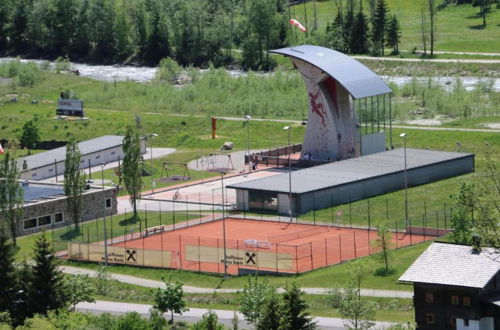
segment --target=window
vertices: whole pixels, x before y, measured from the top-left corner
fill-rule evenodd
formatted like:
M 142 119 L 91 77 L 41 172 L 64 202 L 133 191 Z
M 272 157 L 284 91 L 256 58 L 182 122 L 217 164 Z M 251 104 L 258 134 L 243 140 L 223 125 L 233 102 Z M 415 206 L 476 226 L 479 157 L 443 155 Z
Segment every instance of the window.
M 464 326 L 469 327 L 469 319 L 464 319 Z
M 112 205 L 111 198 L 107 198 L 105 202 L 106 208 L 111 208 Z
M 435 318 L 433 313 L 427 313 L 426 316 L 426 323 L 429 324 L 434 324 L 435 322 Z
M 111 155 L 115 155 L 116 153 L 117 152 L 113 151 L 112 150 Z
M 451 298 L 451 304 L 454 305 L 458 305 L 459 303 L 459 297 L 455 295 L 452 295 Z
M 94 158 L 96 159 L 100 159 L 101 157 L 102 156 L 98 155 Z
M 85 161 L 85 159 L 80 159 L 82 160 L 79 162 L 83 164 Z
M 470 297 L 466 296 L 464 296 L 463 299 L 463 305 L 466 306 L 470 306 L 471 304 Z
M 31 173 L 33 174 L 30 176 L 35 177 L 37 176 L 37 173 Z
M 41 226 L 47 225 L 51 224 L 51 216 L 49 215 L 47 216 L 39 217 L 38 220 L 38 225 Z
M 48 172 L 50 173 L 54 171 L 54 169 L 53 168 L 49 168 Z
M 434 302 L 434 298 L 433 293 L 427 292 L 425 294 L 425 302 L 428 303 L 432 303 Z
M 56 213 L 54 216 L 54 223 L 58 223 L 63 222 L 64 218 L 63 220 L 63 213 Z
M 24 230 L 33 228 L 37 226 L 37 222 L 36 219 L 29 219 L 24 221 Z

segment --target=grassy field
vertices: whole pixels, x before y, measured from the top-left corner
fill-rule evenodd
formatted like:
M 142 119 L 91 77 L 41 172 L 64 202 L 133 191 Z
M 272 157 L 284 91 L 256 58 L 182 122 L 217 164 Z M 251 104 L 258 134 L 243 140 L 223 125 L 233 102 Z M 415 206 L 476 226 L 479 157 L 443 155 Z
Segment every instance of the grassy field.
M 480 8 L 469 5 L 456 6 L 450 5 L 437 12 L 436 35 L 435 49 L 443 51 L 470 52 L 487 52 L 498 53 L 500 48 L 500 41 L 498 37 L 500 30 L 500 11 L 494 4 L 487 18 L 487 27 L 482 29 L 482 19 L 478 14 Z M 388 6 L 391 14 L 396 14 L 400 22 L 402 35 L 400 50 L 422 49 L 421 34 L 421 7 L 426 1 L 404 0 L 387 0 Z M 324 30 L 327 23 L 331 23 L 337 14 L 337 10 L 333 1 L 311 1 L 306 4 L 307 16 L 307 26 L 310 30 L 313 25 L 314 5 L 316 4 L 320 32 Z M 305 24 L 304 4 L 293 6 L 292 16 Z M 365 9 L 369 6 L 364 2 Z M 298 34 L 303 37 L 303 34 Z
M 149 288 L 112 281 L 108 281 L 107 284 L 109 291 L 106 295 L 97 295 L 94 299 L 101 300 L 134 303 L 154 304 L 154 290 Z M 365 299 L 374 303 L 377 311 L 375 317 L 379 321 L 402 322 L 412 321 L 413 315 L 412 299 L 373 298 L 367 296 Z M 196 294 L 186 293 L 185 297 L 188 307 L 229 310 L 238 310 L 241 297 L 241 293 L 226 293 Z M 338 309 L 334 307 L 328 295 L 313 295 L 305 294 L 304 298 L 309 306 L 308 311 L 312 316 L 335 317 L 341 317 Z M 97 282 L 93 278 L 92 282 Z

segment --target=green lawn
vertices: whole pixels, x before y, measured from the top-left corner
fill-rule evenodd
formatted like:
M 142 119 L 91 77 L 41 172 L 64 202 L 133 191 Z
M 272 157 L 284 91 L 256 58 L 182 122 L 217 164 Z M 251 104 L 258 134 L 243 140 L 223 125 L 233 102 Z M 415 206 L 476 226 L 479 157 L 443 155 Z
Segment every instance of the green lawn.
M 154 289 L 113 281 L 109 281 L 108 284 L 109 293 L 105 295 L 97 295 L 94 299 L 101 300 L 135 303 L 154 304 Z M 381 321 L 403 322 L 412 321 L 413 317 L 412 299 L 375 298 L 369 297 L 365 297 L 365 299 L 374 303 L 377 311 L 375 316 L 376 320 Z M 238 310 L 241 297 L 241 293 L 226 293 L 196 294 L 186 293 L 185 297 L 188 307 L 229 310 Z M 334 317 L 341 317 L 338 309 L 333 307 L 327 295 L 313 295 L 305 294 L 304 298 L 309 306 L 308 312 L 313 316 Z M 91 282 L 97 282 L 93 278 Z
M 498 53 L 500 49 L 500 40 L 498 36 L 500 32 L 500 11 L 494 4 L 491 11 L 487 16 L 487 27 L 482 29 L 482 18 L 478 16 L 479 8 L 469 5 L 460 6 L 450 5 L 437 12 L 436 35 L 435 49 L 445 51 L 470 52 L 487 52 Z M 421 7 L 425 1 L 405 0 L 387 0 L 388 6 L 391 14 L 396 14 L 400 22 L 402 36 L 400 48 L 404 50 L 423 49 L 421 39 Z M 324 30 L 327 23 L 331 23 L 337 14 L 337 10 L 333 1 L 311 1 L 306 4 L 307 14 L 307 27 L 311 30 L 313 26 L 314 7 L 316 3 L 319 29 Z M 292 7 L 292 16 L 306 25 L 304 5 L 300 4 Z M 366 11 L 367 4 L 363 3 Z M 301 38 L 305 34 L 298 34 Z M 438 6 L 442 1 L 437 1 Z

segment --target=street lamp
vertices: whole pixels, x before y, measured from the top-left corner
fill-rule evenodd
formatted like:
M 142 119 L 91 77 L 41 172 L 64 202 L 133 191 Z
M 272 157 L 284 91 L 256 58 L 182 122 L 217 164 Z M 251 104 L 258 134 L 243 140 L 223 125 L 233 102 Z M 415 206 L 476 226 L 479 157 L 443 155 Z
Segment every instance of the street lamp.
M 153 149 L 152 142 L 150 142 L 151 164 L 152 169 L 153 167 Z M 158 134 L 154 133 L 150 133 L 152 134 L 147 134 L 146 137 L 148 139 L 150 139 L 154 137 L 158 137 Z
M 247 152 L 248 158 L 249 174 L 251 171 L 250 154 L 250 138 L 249 123 L 252 118 L 250 115 L 247 115 L 244 117 L 246 121 L 247 131 Z
M 223 217 L 222 221 L 223 225 L 223 238 L 224 258 L 224 277 L 227 278 L 227 263 L 226 242 L 226 233 L 225 214 L 224 193 L 224 176 L 227 172 L 220 172 L 221 176 L 221 181 L 222 201 L 222 207 Z
M 293 220 L 292 203 L 292 189 L 291 170 L 291 165 L 290 154 L 287 149 L 288 155 L 288 162 L 289 182 L 289 208 L 288 213 L 289 211 L 290 222 L 294 221 Z M 288 131 L 288 146 L 290 146 L 290 136 L 291 128 L 290 126 L 286 126 L 282 128 L 287 131 Z
M 401 133 L 399 137 L 403 138 L 404 148 L 404 179 L 405 199 L 405 223 L 406 231 L 408 231 L 408 187 L 407 166 L 407 154 L 406 141 L 407 133 Z
M 108 256 L 107 241 L 107 237 L 106 222 L 105 209 L 103 212 L 103 219 L 104 239 L 104 244 L 105 252 L 104 250 L 105 258 L 105 266 L 108 266 Z M 105 164 L 104 162 L 100 164 L 101 168 L 101 175 L 102 185 L 102 189 L 104 189 L 104 177 L 103 172 Z M 105 204 L 106 203 L 106 199 L 104 199 Z

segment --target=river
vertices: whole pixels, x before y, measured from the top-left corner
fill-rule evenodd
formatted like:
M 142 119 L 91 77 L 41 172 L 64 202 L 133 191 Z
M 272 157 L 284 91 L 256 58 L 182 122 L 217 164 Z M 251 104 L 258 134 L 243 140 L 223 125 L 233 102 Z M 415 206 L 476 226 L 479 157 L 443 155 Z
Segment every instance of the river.
M 157 71 L 157 67 L 134 66 L 114 65 L 93 65 L 77 63 L 71 63 L 72 70 L 78 70 L 81 76 L 88 77 L 96 80 L 109 82 L 116 81 L 126 81 L 128 80 L 143 83 L 149 82 L 153 80 Z M 458 77 L 467 91 L 468 90 L 473 90 L 479 82 L 486 86 L 491 83 L 493 91 L 500 91 L 500 78 L 472 77 L 459 77 L 442 76 L 440 77 L 431 77 L 432 81 L 450 90 L 454 87 Z M 385 81 L 394 83 L 398 86 L 402 86 L 409 83 L 414 79 L 420 82 L 427 82 L 429 78 L 425 77 L 397 76 L 381 76 Z M 246 72 L 242 70 L 228 70 L 228 73 L 235 78 L 245 76 Z M 21 62 L 33 62 L 41 65 L 45 60 L 21 60 Z M 0 58 L 0 63 L 6 62 L 15 59 L 10 57 Z M 263 76 L 269 73 L 262 73 Z M 51 62 L 52 67 L 55 64 Z M 207 70 L 199 70 L 203 72 Z

